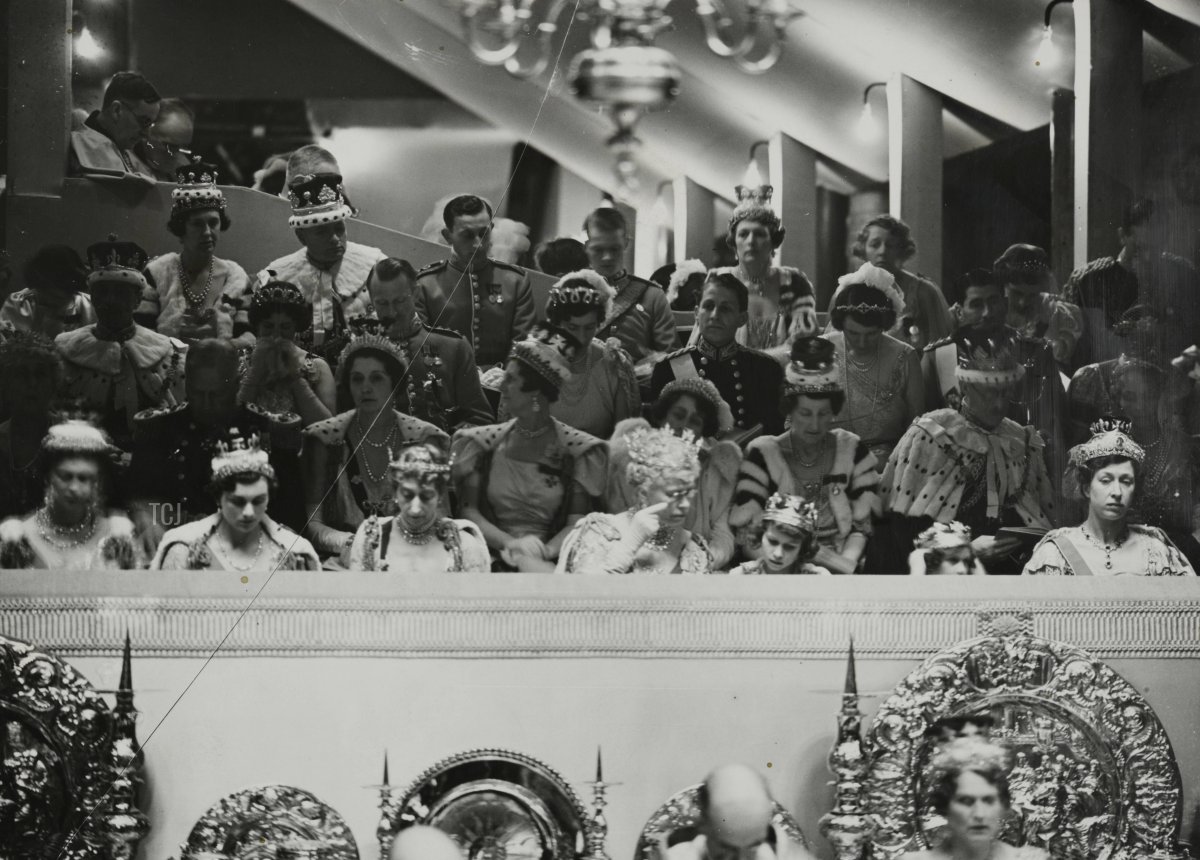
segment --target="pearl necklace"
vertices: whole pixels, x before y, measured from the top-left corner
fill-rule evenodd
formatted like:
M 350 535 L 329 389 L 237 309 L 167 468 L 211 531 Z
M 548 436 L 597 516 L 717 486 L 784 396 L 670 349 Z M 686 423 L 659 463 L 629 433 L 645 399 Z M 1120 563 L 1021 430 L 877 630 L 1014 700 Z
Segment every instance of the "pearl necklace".
M 217 539 L 217 534 L 215 531 L 212 537 L 212 544 L 218 555 L 222 557 L 224 563 L 230 568 L 239 572 L 244 572 L 252 570 L 256 567 L 261 555 L 264 544 L 263 535 L 263 531 L 260 527 L 255 555 L 251 562 L 245 566 L 238 565 L 232 559 L 232 555 L 227 553 L 221 548 L 220 543 Z M 229 548 L 229 553 L 233 553 L 233 547 L 231 542 Z
M 1112 553 L 1120 548 L 1127 541 L 1129 534 L 1127 529 L 1112 545 L 1106 542 L 1102 542 L 1091 534 L 1087 528 L 1081 526 L 1080 529 L 1086 539 L 1098 548 L 1102 549 L 1105 553 L 1106 558 L 1105 563 L 1105 567 L 1108 571 L 1113 569 L 1112 558 Z
M 420 531 L 412 530 L 405 526 L 399 517 L 396 517 L 394 521 L 398 530 L 406 542 L 413 545 L 424 545 L 429 543 L 436 535 L 437 520 L 435 519 L 431 525 L 425 529 Z
M 36 521 L 38 525 L 39 534 L 46 543 L 59 550 L 67 550 L 86 544 L 96 532 L 97 520 L 94 514 L 89 515 L 86 521 L 75 526 L 63 527 L 53 522 L 47 507 L 43 506 L 36 512 Z M 51 536 L 51 531 L 56 535 L 65 536 L 67 540 L 57 540 Z
M 761 295 L 765 284 L 769 277 L 770 267 L 768 266 L 764 275 L 757 277 L 751 276 L 745 268 L 739 263 L 736 272 L 736 276 L 750 289 L 756 294 Z
M 358 413 L 355 414 L 355 423 L 362 443 L 373 448 L 378 449 L 393 447 L 392 442 L 393 438 L 398 430 L 398 424 L 394 423 L 382 442 L 374 442 L 368 438 L 367 431 L 363 429 Z
M 213 258 L 210 257 L 203 292 L 199 293 L 192 293 L 190 281 L 187 275 L 180 255 L 178 259 L 178 271 L 184 296 L 189 305 L 199 307 L 207 300 L 211 286 L 213 273 Z

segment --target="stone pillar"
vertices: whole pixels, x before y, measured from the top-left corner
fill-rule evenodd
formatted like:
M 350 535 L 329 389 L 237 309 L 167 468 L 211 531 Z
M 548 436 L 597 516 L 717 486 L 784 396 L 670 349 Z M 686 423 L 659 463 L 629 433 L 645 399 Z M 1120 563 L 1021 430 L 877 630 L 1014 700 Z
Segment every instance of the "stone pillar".
M 1051 258 L 1051 264 L 1059 284 L 1064 283 L 1074 267 L 1075 228 L 1074 224 L 1075 206 L 1074 196 L 1073 141 L 1075 98 L 1073 90 L 1055 89 L 1052 95 L 1052 119 L 1050 127 L 1050 138 L 1052 173 L 1051 192 L 1051 246 L 1048 250 Z
M 816 177 L 817 159 L 814 150 L 780 132 L 769 141 L 770 182 L 774 187 L 773 203 L 786 230 L 785 240 L 775 259 L 779 265 L 793 266 L 807 273 L 810 279 L 816 277 L 817 261 L 817 192 Z
M 67 0 L 10 0 L 8 20 L 8 132 L 8 194 L 15 195 L 59 196 L 66 171 L 70 129 L 72 41 L 72 4 Z
M 676 261 L 694 258 L 709 261 L 716 230 L 714 211 L 715 195 L 686 176 L 674 179 L 674 248 Z
M 896 74 L 887 83 L 889 139 L 889 211 L 910 225 L 918 248 L 917 255 L 905 265 L 912 272 L 918 271 L 940 283 L 942 272 L 943 152 L 942 98 L 939 93 L 903 74 Z
M 637 210 L 635 236 L 631 242 L 633 250 L 633 267 L 631 271 L 640 277 L 647 278 L 665 262 L 665 254 L 661 253 L 659 238 L 664 230 L 658 222 L 658 218 L 651 207 L 643 206 Z
M 1074 0 L 1075 32 L 1074 187 L 1074 264 L 1079 267 L 1093 258 L 1114 252 L 1123 208 L 1139 193 L 1141 156 L 1140 138 L 1142 78 L 1142 24 L 1136 0 Z

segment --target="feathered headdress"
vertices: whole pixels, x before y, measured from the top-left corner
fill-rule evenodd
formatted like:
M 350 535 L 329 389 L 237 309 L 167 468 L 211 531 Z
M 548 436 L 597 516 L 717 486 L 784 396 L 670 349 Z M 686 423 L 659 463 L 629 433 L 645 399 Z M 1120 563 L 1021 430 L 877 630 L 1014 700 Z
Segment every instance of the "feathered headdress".
M 838 307 L 838 296 L 850 286 L 859 285 L 871 288 L 880 294 L 890 304 L 898 320 L 904 315 L 904 297 L 891 273 L 870 263 L 863 263 L 856 272 L 840 276 L 835 290 L 831 307 Z M 850 312 L 866 313 L 877 310 L 877 306 L 873 304 L 860 303 L 840 306 Z
M 693 277 L 697 275 L 706 275 L 708 270 L 703 261 L 696 259 L 688 259 L 678 264 L 669 278 L 667 292 L 668 303 L 673 306 L 677 299 L 683 286 Z

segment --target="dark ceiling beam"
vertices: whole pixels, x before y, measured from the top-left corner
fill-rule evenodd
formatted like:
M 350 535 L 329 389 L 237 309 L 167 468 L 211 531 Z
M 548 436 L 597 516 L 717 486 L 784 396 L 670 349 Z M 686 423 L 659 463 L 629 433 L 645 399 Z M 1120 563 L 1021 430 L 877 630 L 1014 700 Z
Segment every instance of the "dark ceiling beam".
M 1152 36 L 1191 65 L 1200 64 L 1200 27 L 1184 19 L 1171 14 L 1153 3 L 1145 2 L 1142 10 L 1143 26 L 1145 32 Z

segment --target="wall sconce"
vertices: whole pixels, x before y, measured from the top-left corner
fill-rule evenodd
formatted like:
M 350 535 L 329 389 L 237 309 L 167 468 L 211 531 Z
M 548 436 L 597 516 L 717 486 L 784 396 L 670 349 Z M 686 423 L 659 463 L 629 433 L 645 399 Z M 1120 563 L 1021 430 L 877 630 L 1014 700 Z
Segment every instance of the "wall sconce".
M 773 190 L 768 178 L 765 182 L 758 166 L 756 154 L 760 147 L 770 145 L 768 140 L 760 140 L 753 143 L 750 149 L 749 161 L 741 184 L 735 187 L 735 192 L 739 203 L 748 199 L 761 200 L 770 200 Z
M 96 60 L 104 56 L 106 52 L 102 45 L 97 41 L 87 26 L 85 17 L 81 12 L 74 12 L 72 20 L 72 30 L 76 35 L 74 43 L 74 54 L 84 60 Z
M 1051 22 L 1052 11 L 1057 6 L 1063 3 L 1069 3 L 1073 0 L 1050 0 L 1045 9 L 1043 30 L 1033 57 L 1034 65 L 1042 72 L 1055 66 L 1058 62 L 1060 54 L 1058 47 L 1053 43 L 1053 30 Z
M 881 125 L 875 116 L 869 99 L 871 91 L 878 87 L 886 87 L 886 82 L 880 81 L 871 83 L 864 89 L 860 116 L 856 124 L 856 137 L 865 142 L 873 142 L 881 136 Z

